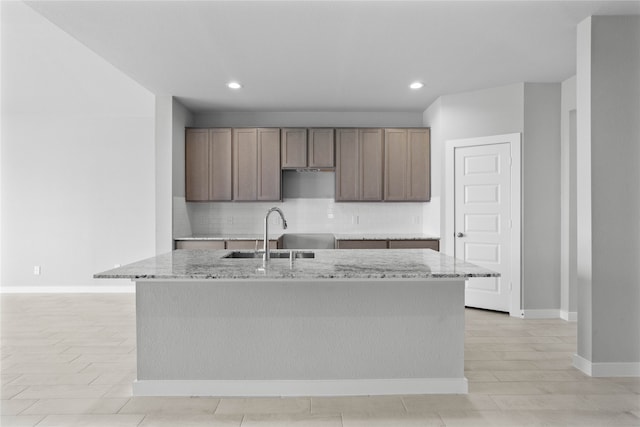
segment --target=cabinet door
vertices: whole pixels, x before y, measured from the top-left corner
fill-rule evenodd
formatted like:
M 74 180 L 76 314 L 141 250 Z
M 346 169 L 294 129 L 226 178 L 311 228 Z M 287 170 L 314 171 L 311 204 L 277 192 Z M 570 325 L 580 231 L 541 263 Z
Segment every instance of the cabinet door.
M 258 160 L 257 141 L 257 129 L 233 129 L 233 153 L 234 165 L 233 200 L 257 200 L 257 195 Z
M 334 129 L 309 129 L 308 134 L 308 166 L 310 167 L 331 168 L 335 166 L 334 143 Z
M 360 151 L 360 200 L 367 201 L 381 201 L 383 198 L 383 136 L 382 129 L 359 129 Z
M 337 248 L 340 249 L 387 249 L 387 240 L 337 240 Z
M 336 174 L 335 181 L 336 185 L 335 196 L 335 201 L 352 201 L 359 200 L 360 196 L 359 165 L 359 152 L 358 129 L 336 129 Z
M 282 168 L 302 168 L 307 167 L 307 130 L 299 128 L 286 128 L 281 130 L 281 134 Z
M 408 249 L 412 248 L 431 249 L 439 252 L 439 240 L 389 240 L 389 249 Z
M 385 159 L 384 182 L 384 200 L 395 201 L 407 200 L 407 179 L 408 173 L 407 166 L 408 160 L 407 129 L 385 129 L 384 147 Z
M 175 243 L 176 249 L 225 249 L 225 241 L 203 240 L 191 240 L 189 241 L 176 241 Z
M 281 191 L 280 138 L 280 129 L 257 129 L 258 143 L 258 168 L 257 195 L 256 200 L 267 201 L 276 201 L 281 199 Z
M 429 129 L 408 129 L 407 133 L 408 139 L 408 179 L 406 200 L 415 201 L 430 201 L 430 136 Z
M 209 169 L 208 162 L 209 156 L 208 129 L 186 129 L 185 134 L 185 192 L 187 201 L 207 201 L 209 197 Z
M 230 128 L 222 128 L 218 129 L 209 129 L 209 157 L 208 161 L 209 165 L 209 200 L 216 201 L 225 201 L 232 200 L 232 134 Z

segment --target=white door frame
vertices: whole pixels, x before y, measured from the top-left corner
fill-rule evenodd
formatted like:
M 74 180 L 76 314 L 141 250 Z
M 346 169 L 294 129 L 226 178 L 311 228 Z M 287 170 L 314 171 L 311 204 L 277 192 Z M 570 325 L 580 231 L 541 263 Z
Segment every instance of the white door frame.
M 511 258 L 512 288 L 509 312 L 511 316 L 523 318 L 523 314 L 521 297 L 522 293 L 521 256 L 521 220 L 522 216 L 521 209 L 521 133 L 508 134 L 474 138 L 450 140 L 446 141 L 445 152 L 445 207 L 443 219 L 444 225 L 444 234 L 442 238 L 442 252 L 453 257 L 455 253 L 455 241 L 454 237 L 455 223 L 455 148 L 497 144 L 502 143 L 509 143 L 512 158 L 511 179 L 511 208 L 512 222 L 511 245 L 512 251 Z

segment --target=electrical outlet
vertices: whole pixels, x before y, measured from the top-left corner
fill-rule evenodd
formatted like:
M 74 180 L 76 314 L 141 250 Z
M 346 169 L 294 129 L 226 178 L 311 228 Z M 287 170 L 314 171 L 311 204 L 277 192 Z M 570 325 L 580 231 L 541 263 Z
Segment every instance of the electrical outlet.
M 352 218 L 352 224 L 355 225 L 359 224 L 359 216 L 357 215 L 353 215 Z
M 33 270 L 33 274 L 36 275 L 40 275 L 41 273 L 41 267 L 39 266 L 34 266 Z

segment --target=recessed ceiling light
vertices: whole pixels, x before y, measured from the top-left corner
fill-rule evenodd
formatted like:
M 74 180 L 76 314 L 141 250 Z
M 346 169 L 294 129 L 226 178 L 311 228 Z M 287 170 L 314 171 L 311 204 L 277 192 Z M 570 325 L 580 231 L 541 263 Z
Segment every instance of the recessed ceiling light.
M 236 82 L 230 82 L 227 84 L 228 88 L 233 89 L 239 89 L 243 86 L 240 83 Z
M 414 82 L 409 85 L 409 87 L 412 89 L 419 89 L 423 87 L 424 85 L 424 83 L 420 82 Z

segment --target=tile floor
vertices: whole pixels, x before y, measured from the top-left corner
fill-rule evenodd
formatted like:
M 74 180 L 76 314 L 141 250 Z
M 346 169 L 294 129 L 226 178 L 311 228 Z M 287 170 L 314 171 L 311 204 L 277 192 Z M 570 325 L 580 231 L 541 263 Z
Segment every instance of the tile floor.
M 1 295 L 1 426 L 106 426 L 110 427 L 193 426 L 342 426 L 346 427 L 365 426 L 565 426 L 640 426 L 640 378 L 590 378 L 571 367 L 571 355 L 575 352 L 576 324 L 558 320 L 519 320 L 501 314 L 469 309 L 466 313 L 465 367 L 470 389 L 469 395 L 443 395 L 301 398 L 156 398 L 131 396 L 131 383 L 135 377 L 135 300 L 132 294 L 78 295 Z

